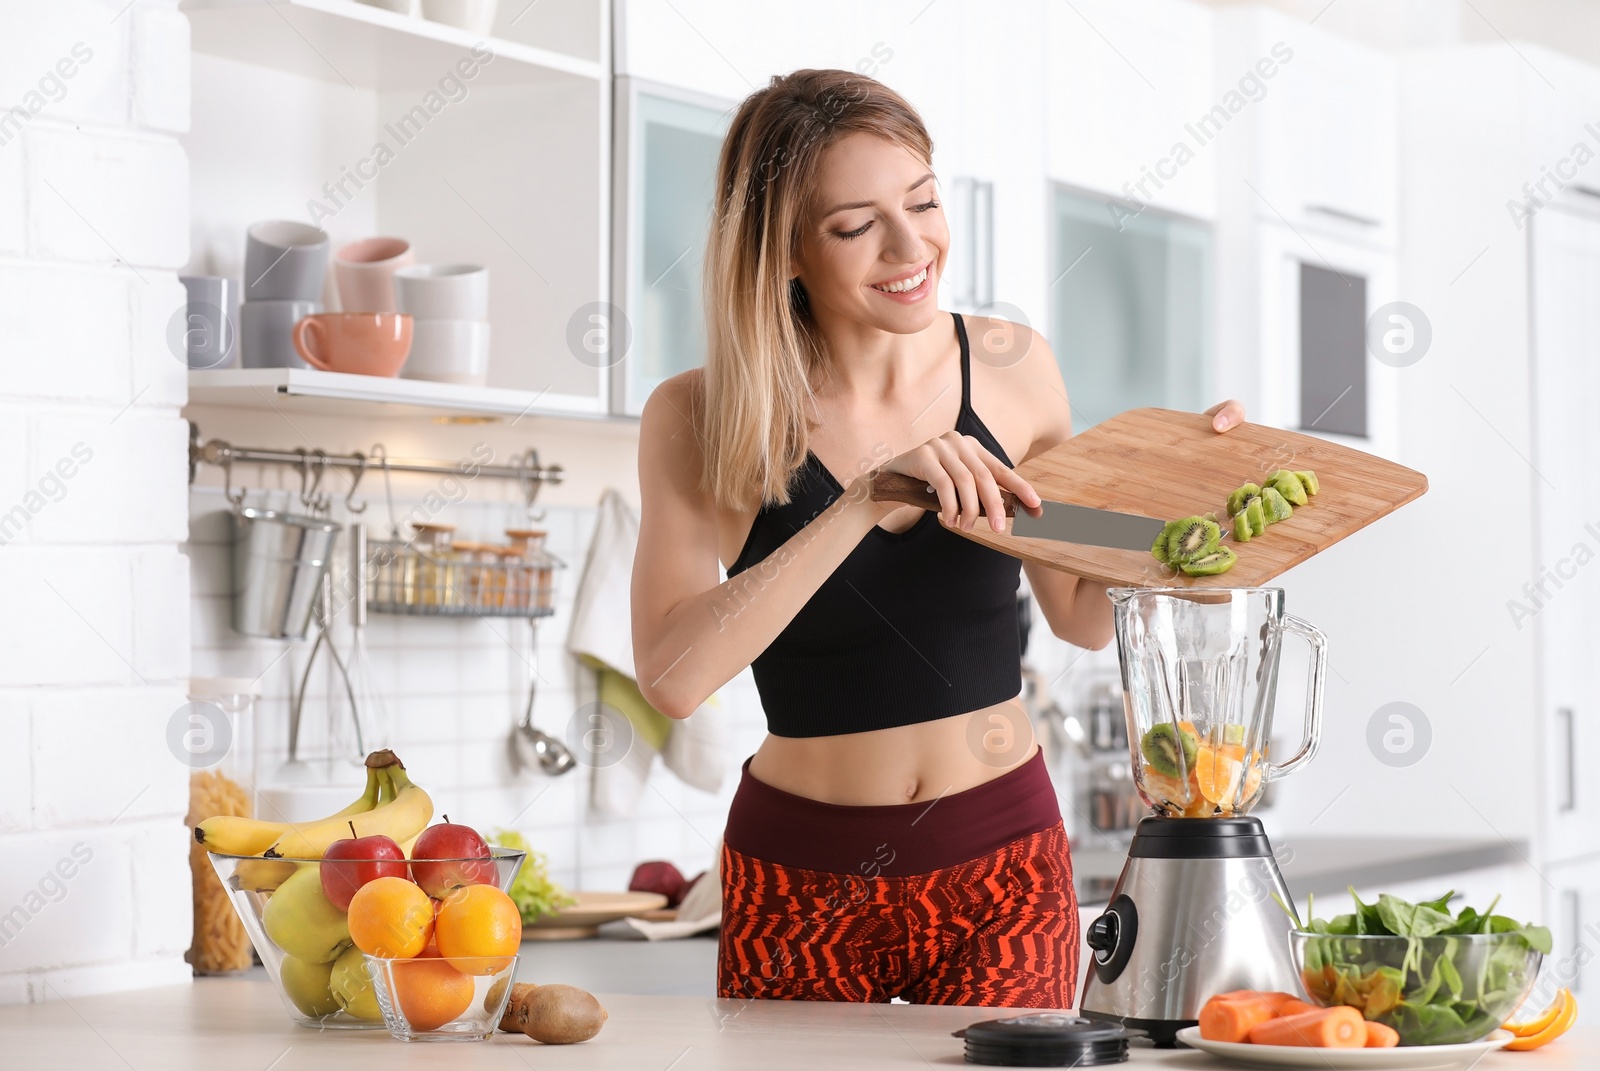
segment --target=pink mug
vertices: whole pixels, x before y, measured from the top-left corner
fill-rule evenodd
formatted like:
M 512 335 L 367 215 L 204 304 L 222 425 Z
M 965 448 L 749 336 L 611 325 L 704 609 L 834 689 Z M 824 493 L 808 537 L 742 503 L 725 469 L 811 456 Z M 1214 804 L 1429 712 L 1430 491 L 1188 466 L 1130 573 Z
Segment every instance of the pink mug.
M 348 313 L 319 313 L 304 317 L 293 326 L 292 339 L 295 350 L 309 365 L 319 370 L 389 377 L 397 376 L 408 355 L 412 339 L 413 322 L 411 315 L 388 312 L 352 312 Z

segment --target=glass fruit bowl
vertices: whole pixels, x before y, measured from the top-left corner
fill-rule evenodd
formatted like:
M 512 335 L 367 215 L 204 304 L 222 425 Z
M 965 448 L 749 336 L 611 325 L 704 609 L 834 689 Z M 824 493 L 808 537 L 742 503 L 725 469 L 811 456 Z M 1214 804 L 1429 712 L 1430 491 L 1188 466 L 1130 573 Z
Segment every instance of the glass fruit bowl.
M 391 1036 L 404 1041 L 467 1041 L 488 1039 L 494 1034 L 507 1005 L 518 956 L 441 958 L 436 954 L 425 953 L 415 958 L 401 959 L 364 955 L 365 964 L 375 985 L 377 1003 Z
M 1350 1005 L 1360 1009 L 1365 1018 L 1390 1026 L 1399 1033 L 1401 1046 L 1471 1043 L 1484 1038 L 1501 1026 L 1533 988 L 1543 957 L 1520 932 L 1418 937 L 1383 935 L 1332 935 L 1293 929 L 1289 935 L 1292 957 L 1309 1001 L 1320 1006 Z
M 346 914 L 324 894 L 323 870 L 334 881 L 358 866 L 371 865 L 368 861 L 276 858 L 209 853 L 210 860 L 292 1022 L 315 1029 L 382 1029 L 386 1020 L 364 955 L 351 941 Z M 403 865 L 412 877 L 495 884 L 507 892 L 524 862 L 525 851 L 490 846 L 491 859 L 413 859 L 389 865 Z

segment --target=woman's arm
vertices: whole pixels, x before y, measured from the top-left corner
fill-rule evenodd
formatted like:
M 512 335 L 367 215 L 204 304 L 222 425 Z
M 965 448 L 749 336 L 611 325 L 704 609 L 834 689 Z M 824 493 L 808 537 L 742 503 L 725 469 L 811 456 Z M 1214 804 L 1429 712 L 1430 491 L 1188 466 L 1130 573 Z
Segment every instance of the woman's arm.
M 764 650 L 886 511 L 860 493 L 845 495 L 762 562 L 719 584 L 718 511 L 710 495 L 699 488 L 702 452 L 690 415 L 697 371 L 668 379 L 650 395 L 641 417 L 639 457 L 641 520 L 631 591 L 633 645 L 639 689 L 653 707 L 673 718 L 685 718 Z
M 1108 645 L 1115 634 L 1111 602 L 1105 595 L 1109 586 L 1033 562 L 1023 563 L 1036 600 L 1054 636 L 1078 646 L 1096 651 Z M 1030 458 L 1072 437 L 1071 411 L 1062 375 L 1051 348 L 1041 335 L 1034 333 L 1028 351 L 1017 366 L 1029 384 L 1030 397 L 1038 400 L 1034 439 L 1023 460 Z M 1218 432 L 1225 431 L 1244 421 L 1244 407 L 1237 400 L 1227 400 L 1206 410 Z

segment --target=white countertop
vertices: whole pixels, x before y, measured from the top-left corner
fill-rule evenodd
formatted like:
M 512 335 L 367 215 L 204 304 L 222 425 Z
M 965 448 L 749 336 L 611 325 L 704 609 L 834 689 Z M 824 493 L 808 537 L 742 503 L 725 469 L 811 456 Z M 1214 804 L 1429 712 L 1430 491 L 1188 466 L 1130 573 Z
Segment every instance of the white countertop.
M 204 978 L 190 985 L 0 1009 L 0 1066 L 55 1071 L 120 1068 L 136 1071 L 349 1071 L 357 1067 L 407 1068 L 598 1069 L 625 1071 L 803 1071 L 964 1066 L 962 1041 L 949 1033 L 972 1022 L 1020 1013 L 1016 1010 L 893 1004 L 877 1005 L 598 994 L 610 1017 L 598 1038 L 576 1046 L 542 1046 L 519 1035 L 497 1035 L 492 1041 L 442 1045 L 394 1042 L 384 1031 L 318 1032 L 290 1024 L 271 986 L 263 978 Z M 1531 1053 L 1496 1053 L 1477 1063 L 1475 1071 L 1576 1071 L 1593 1067 L 1600 1030 L 1581 1027 L 1550 1047 Z M 1153 1067 L 1215 1071 L 1228 1065 L 1195 1051 L 1134 1048 L 1129 1062 Z

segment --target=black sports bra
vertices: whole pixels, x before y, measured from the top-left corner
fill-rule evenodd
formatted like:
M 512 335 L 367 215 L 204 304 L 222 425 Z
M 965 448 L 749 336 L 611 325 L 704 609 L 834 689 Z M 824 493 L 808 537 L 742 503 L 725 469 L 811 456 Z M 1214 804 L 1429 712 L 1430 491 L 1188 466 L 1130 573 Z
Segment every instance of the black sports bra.
M 1020 642 L 1016 603 L 1021 561 L 949 531 L 928 511 L 902 534 L 874 526 L 751 666 L 771 734 L 787 737 L 815 737 L 867 731 L 934 720 L 980 709 L 1015 697 L 1020 691 Z M 740 554 L 727 571 L 730 579 L 748 569 L 757 582 L 776 567 L 763 562 L 844 492 L 832 475 L 810 451 L 791 479 L 789 503 L 760 509 Z M 956 430 L 971 435 L 1009 466 L 1013 463 L 970 406 L 970 349 L 962 316 L 952 313 L 960 348 L 962 395 Z

